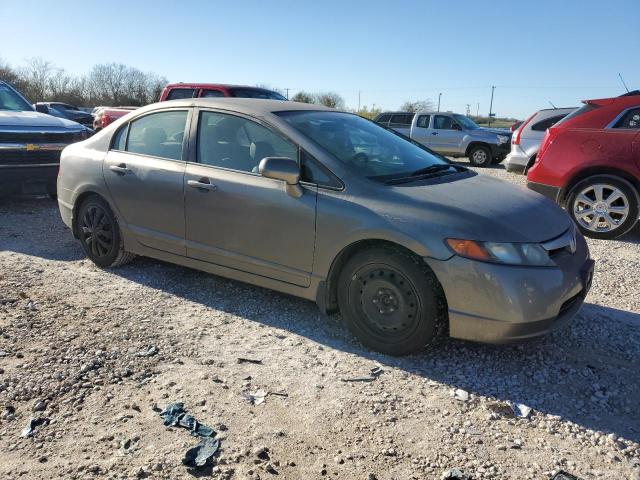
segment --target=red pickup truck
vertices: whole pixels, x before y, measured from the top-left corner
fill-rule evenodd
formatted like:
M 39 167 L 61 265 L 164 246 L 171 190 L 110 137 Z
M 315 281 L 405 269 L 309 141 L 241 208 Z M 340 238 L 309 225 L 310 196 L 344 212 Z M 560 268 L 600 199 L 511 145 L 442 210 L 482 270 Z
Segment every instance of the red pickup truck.
M 286 100 L 286 98 L 277 92 L 262 88 L 256 87 L 234 85 L 199 83 L 174 83 L 164 87 L 160 97 L 160 101 L 189 98 L 212 97 L 231 97 Z

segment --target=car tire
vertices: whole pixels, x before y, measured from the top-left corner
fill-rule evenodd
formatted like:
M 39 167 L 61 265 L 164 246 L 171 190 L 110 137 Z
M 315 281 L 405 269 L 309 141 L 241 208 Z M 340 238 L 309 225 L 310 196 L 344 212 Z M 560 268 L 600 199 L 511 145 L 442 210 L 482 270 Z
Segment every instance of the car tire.
M 580 230 L 587 237 L 599 239 L 613 239 L 625 234 L 633 228 L 638 221 L 639 209 L 639 198 L 637 190 L 627 181 L 614 175 L 596 175 L 582 180 L 572 187 L 567 197 L 566 208 L 569 214 Z
M 441 286 L 434 274 L 422 260 L 396 248 L 381 246 L 368 248 L 357 253 L 348 260 L 341 271 L 338 281 L 338 306 L 346 325 L 365 346 L 383 353 L 396 356 L 405 355 L 421 351 L 441 338 L 446 332 L 447 319 L 446 304 Z
M 492 162 L 492 157 L 490 149 L 487 147 L 482 145 L 478 145 L 471 148 L 468 157 L 470 162 L 473 166 L 480 167 L 489 167 Z
M 124 244 L 117 220 L 107 202 L 96 195 L 92 195 L 82 202 L 78 210 L 75 227 L 83 249 L 90 260 L 101 268 L 116 267 L 131 261 L 135 255 L 124 250 Z

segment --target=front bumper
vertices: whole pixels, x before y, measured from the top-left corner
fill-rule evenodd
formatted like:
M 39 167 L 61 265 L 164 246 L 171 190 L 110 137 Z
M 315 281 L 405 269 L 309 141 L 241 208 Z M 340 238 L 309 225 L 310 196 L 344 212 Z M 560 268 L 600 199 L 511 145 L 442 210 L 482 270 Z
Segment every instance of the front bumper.
M 519 149 L 512 148 L 511 152 L 507 156 L 505 162 L 505 168 L 508 172 L 519 173 L 524 173 L 529 161 L 529 157 L 523 152 Z
M 557 203 L 558 203 L 560 195 L 561 189 L 562 188 L 530 181 L 528 181 L 527 186 L 529 189 L 541 194 L 552 200 Z
M 48 164 L 17 166 L 10 166 L 0 165 L 0 194 L 56 194 L 56 182 L 59 166 L 58 162 L 54 164 Z
M 492 156 L 494 159 L 498 159 L 500 161 L 504 160 L 507 155 L 509 154 L 510 150 L 510 142 L 506 142 L 499 145 L 495 144 L 491 144 Z
M 569 323 L 580 308 L 590 288 L 594 262 L 589 257 L 588 249 L 584 238 L 578 236 L 576 253 L 563 252 L 553 257 L 558 267 L 533 267 L 502 265 L 475 261 L 456 256 L 444 261 L 425 259 L 440 281 L 446 296 L 448 306 L 450 337 L 488 343 L 506 343 L 542 335 Z

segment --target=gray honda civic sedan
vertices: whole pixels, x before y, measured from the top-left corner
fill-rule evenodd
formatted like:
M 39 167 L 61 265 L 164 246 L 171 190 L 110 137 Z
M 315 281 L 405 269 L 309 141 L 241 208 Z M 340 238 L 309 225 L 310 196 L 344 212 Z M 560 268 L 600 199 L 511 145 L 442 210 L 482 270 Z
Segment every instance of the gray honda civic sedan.
M 567 323 L 578 311 L 590 286 L 593 268 L 586 243 L 562 209 L 540 195 L 454 165 L 421 145 L 358 116 L 314 105 L 257 99 L 215 98 L 168 101 L 136 110 L 85 141 L 66 147 L 62 154 L 57 196 L 62 217 L 89 257 L 99 267 L 116 267 L 141 254 L 312 300 L 325 312 L 339 311 L 346 324 L 366 346 L 388 354 L 399 355 L 417 352 L 444 335 L 482 342 L 501 343 L 543 334 Z

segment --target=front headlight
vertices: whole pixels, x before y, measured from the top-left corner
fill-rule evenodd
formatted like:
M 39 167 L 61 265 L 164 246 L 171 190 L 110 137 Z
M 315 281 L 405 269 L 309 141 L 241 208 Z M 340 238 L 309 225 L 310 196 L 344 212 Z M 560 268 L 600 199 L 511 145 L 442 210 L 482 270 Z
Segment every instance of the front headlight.
M 514 265 L 545 266 L 554 266 L 555 264 L 550 258 L 547 251 L 541 245 L 534 243 L 510 243 L 480 242 L 471 240 L 457 239 L 447 239 L 446 243 L 452 251 L 461 256 L 476 260 Z
M 497 141 L 498 145 L 509 142 L 510 141 L 510 137 L 509 136 L 501 135 L 497 135 Z

